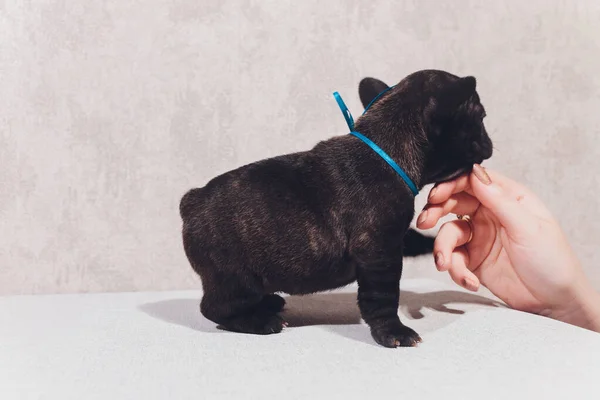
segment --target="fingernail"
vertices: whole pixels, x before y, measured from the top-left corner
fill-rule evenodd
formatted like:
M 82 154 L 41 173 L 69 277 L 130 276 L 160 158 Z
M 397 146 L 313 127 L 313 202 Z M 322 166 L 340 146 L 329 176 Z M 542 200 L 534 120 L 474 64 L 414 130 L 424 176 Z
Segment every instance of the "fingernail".
M 431 199 L 435 194 L 437 190 L 437 187 L 433 187 L 429 194 L 428 199 Z
M 418 218 L 417 223 L 417 224 L 421 224 L 426 221 L 428 211 L 427 210 L 423 210 L 425 211 L 422 211 Z
M 443 266 L 445 261 L 442 253 L 441 252 L 437 252 L 435 255 L 435 262 L 438 267 L 442 267 Z
M 473 168 L 473 172 L 478 179 L 484 184 L 486 185 L 490 185 L 492 183 L 491 179 L 485 170 L 478 164 L 474 164 Z

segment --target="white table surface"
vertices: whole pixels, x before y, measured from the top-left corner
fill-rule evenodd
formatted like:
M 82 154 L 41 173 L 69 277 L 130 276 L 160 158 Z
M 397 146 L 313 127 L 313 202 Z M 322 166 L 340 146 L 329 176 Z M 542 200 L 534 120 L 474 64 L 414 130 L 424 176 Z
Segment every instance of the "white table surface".
M 404 322 L 419 332 L 425 341 L 417 348 L 388 349 L 377 346 L 360 319 L 355 299 L 355 285 L 339 291 L 288 300 L 286 317 L 292 326 L 279 335 L 258 336 L 222 332 L 199 314 L 198 304 L 201 292 L 191 291 L 0 297 L 0 399 L 311 399 L 393 398 L 398 399 L 567 399 L 600 399 L 600 335 L 542 317 L 510 310 L 478 294 L 470 294 L 448 284 L 427 280 L 407 280 L 402 282 L 400 314 Z

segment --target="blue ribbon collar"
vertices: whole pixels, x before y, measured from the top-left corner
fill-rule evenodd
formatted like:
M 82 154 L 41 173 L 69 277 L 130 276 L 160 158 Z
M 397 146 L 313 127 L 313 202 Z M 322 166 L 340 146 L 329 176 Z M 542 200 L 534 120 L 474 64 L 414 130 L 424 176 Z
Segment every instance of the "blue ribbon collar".
M 333 95 L 344 116 L 347 124 L 351 132 L 348 134 L 355 136 L 365 143 L 395 170 L 409 187 L 415 197 L 419 192 L 417 187 L 405 172 L 393 159 L 371 140 L 360 133 L 354 130 L 354 120 L 351 113 L 338 92 L 334 92 Z M 385 93 L 393 87 L 390 87 L 377 95 L 367 106 L 364 111 L 363 114 L 368 110 L 371 105 Z

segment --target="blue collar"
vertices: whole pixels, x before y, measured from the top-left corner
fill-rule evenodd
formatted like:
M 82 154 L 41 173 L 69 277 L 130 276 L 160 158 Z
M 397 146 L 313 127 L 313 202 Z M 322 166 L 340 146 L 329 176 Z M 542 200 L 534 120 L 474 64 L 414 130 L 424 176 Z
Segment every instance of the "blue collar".
M 354 121 L 352 115 L 344 102 L 338 92 L 334 92 L 333 95 L 345 118 L 352 135 L 360 139 L 365 143 L 391 166 L 400 176 L 408 186 L 415 197 L 419 192 L 419 190 L 401 167 L 377 145 L 359 132 L 354 131 Z M 370 102 L 363 113 L 364 114 L 374 102 L 378 99 L 385 93 L 393 87 L 390 87 L 379 94 Z

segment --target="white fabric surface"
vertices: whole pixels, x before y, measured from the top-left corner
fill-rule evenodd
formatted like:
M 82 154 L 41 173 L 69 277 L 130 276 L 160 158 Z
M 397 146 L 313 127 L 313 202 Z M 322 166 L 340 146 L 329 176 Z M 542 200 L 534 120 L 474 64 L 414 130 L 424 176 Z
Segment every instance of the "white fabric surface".
M 253 336 L 220 331 L 198 313 L 199 291 L 191 291 L 1 297 L 0 302 L 0 399 L 17 399 L 309 399 L 396 398 L 403 399 L 508 399 L 600 398 L 600 335 L 545 318 L 511 310 L 479 294 L 473 295 L 443 283 L 427 280 L 407 280 L 402 282 L 401 314 L 405 323 L 419 332 L 425 341 L 418 348 L 388 349 L 375 345 L 357 310 L 353 286 L 334 292 L 289 299 L 285 315 L 292 326 L 279 335 Z

